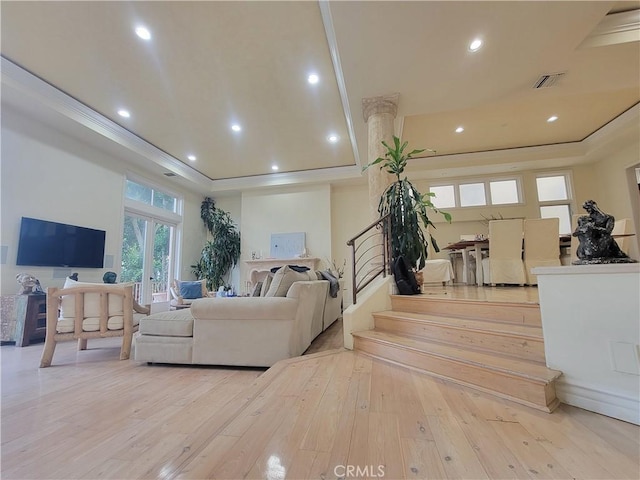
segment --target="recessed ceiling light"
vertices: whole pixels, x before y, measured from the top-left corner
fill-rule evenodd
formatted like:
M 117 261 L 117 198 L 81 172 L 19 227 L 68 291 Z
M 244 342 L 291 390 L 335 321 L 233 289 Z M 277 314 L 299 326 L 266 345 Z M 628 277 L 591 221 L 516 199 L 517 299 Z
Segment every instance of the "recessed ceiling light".
M 274 164 L 275 165 L 272 165 L 271 169 L 274 171 L 278 171 L 279 169 L 279 167 L 278 166 Z
M 142 39 L 146 40 L 150 40 L 151 38 L 151 34 L 149 30 L 146 27 L 142 26 L 137 26 L 135 29 L 135 33 Z
M 478 39 L 475 39 L 470 43 L 469 48 L 470 51 L 474 52 L 480 49 L 481 48 L 483 43 L 482 40 L 477 38 Z
M 126 118 L 130 118 L 130 112 L 124 109 L 119 109 L 117 113 L 122 117 Z
M 456 128 L 455 132 L 458 133 L 462 133 L 464 130 L 465 129 L 461 126 L 460 126 Z
M 319 82 L 319 76 L 316 74 L 310 74 L 308 77 L 308 82 L 311 84 L 315 84 Z
M 554 115 L 550 117 L 547 120 L 548 124 L 549 123 L 555 122 L 558 118 L 558 117 Z
M 189 155 L 187 156 L 188 160 L 193 161 L 194 161 L 198 158 L 194 155 Z
M 327 138 L 327 141 L 331 142 L 329 143 L 334 143 L 338 142 L 340 138 L 338 135 L 334 134 L 330 134 Z
M 235 132 L 240 132 L 242 129 L 240 125 L 238 124 L 233 124 L 231 127 L 231 129 Z

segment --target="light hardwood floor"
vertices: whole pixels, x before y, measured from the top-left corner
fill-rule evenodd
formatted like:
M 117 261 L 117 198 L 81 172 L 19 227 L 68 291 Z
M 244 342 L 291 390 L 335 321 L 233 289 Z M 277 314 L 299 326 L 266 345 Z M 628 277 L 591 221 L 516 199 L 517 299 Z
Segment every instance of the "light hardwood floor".
M 550 415 L 342 349 L 323 351 L 280 363 L 268 370 L 148 365 L 118 360 L 119 339 L 89 341 L 89 350 L 76 353 L 74 341 L 59 344 L 51 368 L 38 369 L 42 343 L 23 348 L 2 346 L 2 479 L 270 478 L 381 478 L 391 479 L 404 478 L 560 478 L 639 479 L 640 430 L 637 426 L 564 405 Z M 338 324 L 324 340 L 328 349 L 342 333 Z

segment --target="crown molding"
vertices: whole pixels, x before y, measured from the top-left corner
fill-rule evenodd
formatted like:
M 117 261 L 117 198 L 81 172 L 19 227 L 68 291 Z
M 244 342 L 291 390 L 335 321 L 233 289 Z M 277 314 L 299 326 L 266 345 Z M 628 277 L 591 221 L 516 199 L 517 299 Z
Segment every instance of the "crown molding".
M 153 162 L 156 171 L 158 166 L 202 187 L 210 188 L 211 180 L 194 169 L 139 137 L 70 96 L 0 55 L 1 62 L 0 67 L 2 85 L 11 88 L 20 94 L 108 139 L 137 154 L 147 160 Z M 147 168 L 151 166 L 148 162 L 132 160 Z
M 211 189 L 212 193 L 239 191 L 267 187 L 274 187 L 298 184 L 311 184 L 332 182 L 349 180 L 362 178 L 362 168 L 356 165 L 295 172 L 287 172 L 264 175 L 225 179 L 213 180 L 211 184 Z
M 356 167 L 361 165 L 353 121 L 349 104 L 346 85 L 341 65 L 340 57 L 338 49 L 329 1 L 325 0 L 319 0 L 319 5 L 332 62 L 344 113 L 350 140 L 352 146 Z
M 631 42 L 636 42 L 640 41 L 640 9 L 606 15 L 603 19 L 585 39 L 578 48 L 586 48 L 603 46 Z

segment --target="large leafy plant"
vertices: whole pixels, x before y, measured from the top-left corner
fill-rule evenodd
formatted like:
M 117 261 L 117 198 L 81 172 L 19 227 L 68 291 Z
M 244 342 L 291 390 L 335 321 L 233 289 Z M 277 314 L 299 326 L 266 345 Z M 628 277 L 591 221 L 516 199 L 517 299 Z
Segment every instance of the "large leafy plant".
M 396 177 L 396 181 L 391 184 L 382 195 L 378 208 L 381 217 L 390 213 L 391 231 L 391 257 L 394 262 L 401 254 L 410 266 L 419 270 L 424 267 L 428 254 L 428 244 L 425 238 L 423 227 L 427 230 L 429 226 L 436 228 L 429 216 L 429 210 L 442 215 L 447 222 L 451 223 L 451 215 L 436 208 L 430 199 L 436 195 L 430 192 L 421 194 L 405 176 L 401 178 L 409 159 L 416 155 L 425 151 L 425 149 L 415 150 L 405 153 L 408 142 L 400 143 L 400 138 L 393 136 L 394 145 L 390 146 L 384 140 L 382 143 L 386 150 L 384 157 L 380 157 L 366 166 L 364 169 L 377 165 Z M 430 242 L 436 252 L 441 251 L 434 237 L 429 233 Z
M 206 197 L 201 205 L 201 219 L 212 237 L 205 245 L 202 251 L 200 260 L 196 265 L 192 265 L 193 272 L 198 279 L 206 279 L 207 289 L 216 290 L 221 286 L 225 286 L 225 278 L 237 263 L 240 257 L 240 234 L 228 213 L 216 207 L 213 198 Z

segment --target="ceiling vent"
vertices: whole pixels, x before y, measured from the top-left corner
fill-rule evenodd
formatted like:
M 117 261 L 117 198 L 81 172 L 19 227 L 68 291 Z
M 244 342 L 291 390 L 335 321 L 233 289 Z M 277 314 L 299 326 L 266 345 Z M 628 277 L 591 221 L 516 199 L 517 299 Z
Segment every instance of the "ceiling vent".
M 541 75 L 536 81 L 533 86 L 534 89 L 538 89 L 552 87 L 560 78 L 564 76 L 566 72 L 560 72 L 562 73 L 547 74 Z
M 166 172 L 165 171 L 164 176 L 170 177 L 174 177 L 177 176 L 175 173 L 171 172 Z

